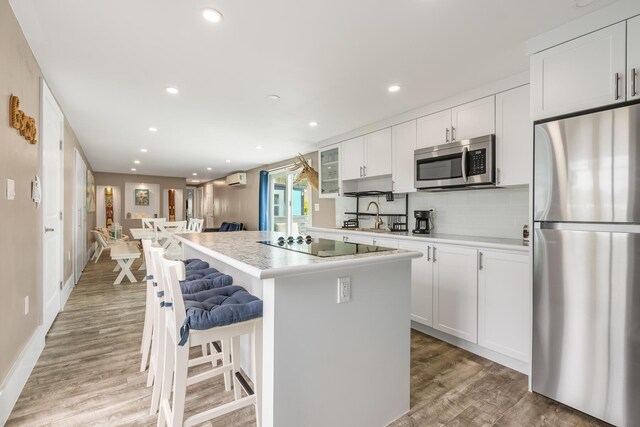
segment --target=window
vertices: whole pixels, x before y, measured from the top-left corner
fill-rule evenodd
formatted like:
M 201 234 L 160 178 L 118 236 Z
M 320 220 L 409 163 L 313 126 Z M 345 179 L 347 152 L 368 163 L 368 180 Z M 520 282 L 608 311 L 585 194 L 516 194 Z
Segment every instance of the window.
M 306 181 L 294 182 L 299 172 L 300 171 L 291 171 L 288 167 L 274 171 L 269 174 L 270 201 L 270 230 L 285 233 L 288 235 L 298 235 L 304 233 L 307 227 L 311 225 L 311 216 L 309 208 L 311 204 L 311 188 Z

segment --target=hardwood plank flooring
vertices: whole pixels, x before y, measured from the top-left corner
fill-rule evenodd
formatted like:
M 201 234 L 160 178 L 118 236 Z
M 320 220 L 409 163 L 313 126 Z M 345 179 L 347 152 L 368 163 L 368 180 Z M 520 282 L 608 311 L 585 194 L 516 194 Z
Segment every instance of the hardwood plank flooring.
M 100 262 L 88 264 L 64 311 L 59 314 L 47 336 L 45 348 L 8 420 L 7 426 L 150 426 L 156 424 L 157 417 L 149 415 L 151 389 L 146 387 L 146 373 L 139 373 L 140 355 L 139 351 L 144 313 L 145 290 L 143 283 L 112 285 L 117 273 L 112 272 L 114 264 L 104 253 Z M 395 427 L 435 426 L 606 426 L 602 422 L 538 395 L 527 392 L 527 379 L 524 375 L 413 330 L 411 338 L 411 411 L 391 425 Z M 187 414 L 198 412 L 209 406 L 233 400 L 233 393 L 224 391 L 222 378 L 216 378 L 188 388 Z M 255 416 L 250 407 L 202 425 L 242 427 L 255 425 Z M 144 278 L 144 272 L 137 272 L 138 260 L 132 269 L 138 279 Z

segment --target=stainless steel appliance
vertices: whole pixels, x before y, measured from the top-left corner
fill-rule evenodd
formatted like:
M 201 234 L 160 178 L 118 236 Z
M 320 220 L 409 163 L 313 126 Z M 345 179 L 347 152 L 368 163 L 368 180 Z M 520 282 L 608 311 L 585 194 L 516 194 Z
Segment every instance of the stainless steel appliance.
M 415 150 L 414 159 L 415 188 L 419 190 L 437 190 L 495 185 L 495 134 L 486 136 Z
M 394 250 L 391 248 L 346 242 L 320 238 L 315 240 L 309 236 L 304 237 L 300 236 L 296 237 L 290 236 L 288 238 L 280 237 L 276 240 L 272 241 L 259 241 L 259 243 L 274 247 L 307 254 L 320 257 L 334 257 L 338 256 L 362 254 L 374 252 L 389 251 Z
M 429 234 L 434 227 L 431 210 L 419 210 L 415 211 L 414 210 L 415 226 L 412 234 Z
M 532 381 L 533 390 L 617 426 L 637 426 L 640 421 L 640 104 L 535 125 L 534 217 L 534 263 Z

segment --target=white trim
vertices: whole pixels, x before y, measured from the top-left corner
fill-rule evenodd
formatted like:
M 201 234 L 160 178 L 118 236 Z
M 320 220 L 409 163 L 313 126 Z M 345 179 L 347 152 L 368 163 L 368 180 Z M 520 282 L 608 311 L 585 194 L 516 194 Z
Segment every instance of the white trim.
M 23 389 L 45 346 L 45 338 L 43 333 L 43 329 L 40 325 L 35 331 L 31 338 L 17 359 L 6 377 L 0 387 L 0 425 L 5 425 L 9 416 Z
M 450 335 L 412 320 L 411 323 L 411 328 L 423 333 L 480 356 L 529 376 L 530 370 L 529 364 L 494 351 L 490 350 L 468 341 Z
M 60 311 L 64 311 L 64 308 L 73 290 L 74 286 L 74 274 L 72 273 L 66 281 L 63 286 L 60 293 L 61 304 L 60 307 Z

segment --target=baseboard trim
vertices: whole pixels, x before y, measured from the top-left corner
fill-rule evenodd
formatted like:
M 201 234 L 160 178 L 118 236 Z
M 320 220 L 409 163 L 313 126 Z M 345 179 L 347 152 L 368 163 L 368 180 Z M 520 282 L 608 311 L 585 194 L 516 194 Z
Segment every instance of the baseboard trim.
M 45 346 L 45 336 L 41 325 L 36 330 L 7 375 L 0 387 L 0 425 L 5 425 L 13 408 L 19 397 Z
M 530 372 L 529 364 L 527 363 L 485 348 L 476 344 L 467 341 L 450 335 L 430 327 L 411 320 L 411 328 L 436 338 L 480 356 L 529 376 Z
M 60 307 L 60 311 L 64 311 L 64 308 L 73 290 L 74 286 L 74 275 L 72 274 L 66 281 L 60 293 L 61 302 Z

